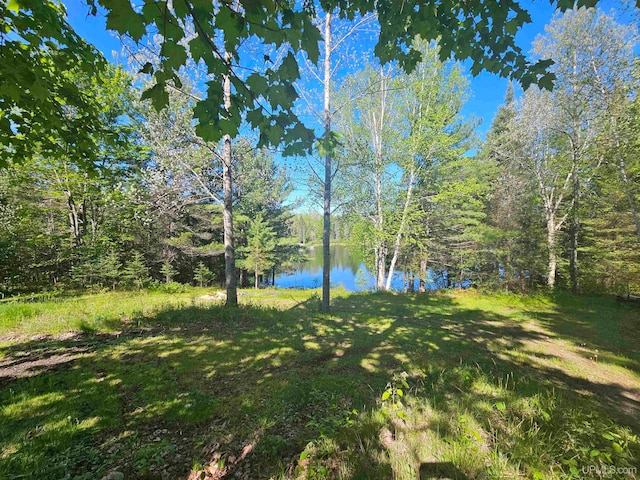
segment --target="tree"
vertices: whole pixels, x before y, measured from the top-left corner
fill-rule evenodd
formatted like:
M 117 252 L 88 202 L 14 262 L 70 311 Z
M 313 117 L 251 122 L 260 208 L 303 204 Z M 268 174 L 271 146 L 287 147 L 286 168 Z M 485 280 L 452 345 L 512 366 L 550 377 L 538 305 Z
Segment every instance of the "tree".
M 203 262 L 200 262 L 197 267 L 194 271 L 194 280 L 198 283 L 200 287 L 208 286 L 209 282 L 213 279 L 213 275 L 209 268 L 205 266 Z
M 167 284 L 171 282 L 173 277 L 174 277 L 178 272 L 169 261 L 165 261 L 162 266 L 160 270 L 160 273 L 164 276 L 165 282 Z
M 571 180 L 573 175 L 573 167 L 567 159 L 567 153 L 561 143 L 564 139 L 559 133 L 560 118 L 551 93 L 533 88 L 526 92 L 521 102 L 516 120 L 512 127 L 511 134 L 523 145 L 520 160 L 522 169 L 532 173 L 531 178 L 537 190 L 537 195 L 541 199 L 545 222 L 548 257 L 547 276 L 547 287 L 555 288 L 559 253 L 558 236 L 570 213 Z
M 122 265 L 116 252 L 112 251 L 102 258 L 99 263 L 100 269 L 100 277 L 115 290 L 118 283 L 122 275 L 121 269 Z
M 101 83 L 106 66 L 106 62 L 95 48 L 79 37 L 66 21 L 64 5 L 54 0 L 11 0 L 0 3 L 0 98 L 0 168 L 8 166 L 8 160 L 18 163 L 37 154 L 49 157 L 64 156 L 86 168 L 93 168 L 90 162 L 93 154 L 98 148 L 95 140 L 101 130 L 100 113 L 103 106 L 77 80 L 81 76 L 93 75 L 97 83 Z M 69 115 L 70 110 L 77 113 L 73 116 Z
M 628 205 L 629 212 L 634 225 L 638 243 L 640 244 L 640 144 L 637 133 L 640 127 L 640 64 L 636 62 L 633 80 L 629 86 L 630 93 L 621 88 L 613 92 L 609 118 L 610 124 L 607 133 L 612 131 L 613 135 L 605 135 L 602 143 L 610 148 L 608 157 L 614 157 L 620 184 Z
M 150 30 L 161 34 L 162 57 L 159 65 L 145 64 L 141 71 L 156 78 L 143 95 L 161 109 L 168 103 L 167 89 L 182 85 L 176 73 L 191 58 L 204 64 L 210 77 L 206 99 L 199 100 L 197 108 L 198 134 L 205 140 L 216 141 L 227 135 L 235 137 L 245 116 L 252 127 L 260 131 L 260 145 L 285 143 L 290 154 L 310 146 L 313 135 L 301 125 L 292 110 L 297 94 L 291 85 L 300 75 L 293 51 L 304 50 L 313 63 L 318 59 L 320 34 L 311 21 L 316 9 L 312 2 L 292 3 L 246 0 L 218 5 L 214 2 L 148 0 L 141 9 L 133 6 L 129 0 L 88 0 L 91 14 L 98 15 L 99 6 L 106 10 L 107 27 L 139 42 Z M 13 0 L 0 6 L 2 29 L 3 48 L 1 62 L 3 111 L 13 115 L 2 119 L 2 144 L 19 159 L 33 145 L 40 145 L 52 130 L 82 148 L 91 142 L 82 141 L 89 122 L 84 119 L 63 135 L 66 125 L 57 118 L 62 103 L 79 106 L 88 116 L 91 111 L 77 87 L 62 73 L 72 67 L 94 72 L 103 62 L 101 56 L 68 26 L 62 6 L 53 1 Z M 515 36 L 521 26 L 531 21 L 530 15 L 519 3 L 490 0 L 433 5 L 429 2 L 398 3 L 340 0 L 325 0 L 321 4 L 326 12 L 338 9 L 342 17 L 352 18 L 357 14 L 376 13 L 381 28 L 375 53 L 383 63 L 395 60 L 406 70 L 410 70 L 421 61 L 420 53 L 410 46 L 417 35 L 428 41 L 441 38 L 441 58 L 473 59 L 473 74 L 483 70 L 520 79 L 525 87 L 534 82 L 548 87 L 554 77 L 545 70 L 549 61 L 529 62 L 515 42 Z M 263 47 L 265 59 L 272 67 L 243 76 L 238 67 L 248 40 Z M 233 107 L 227 109 L 223 90 L 225 75 L 235 89 Z M 562 11 L 574 5 L 569 0 L 555 2 Z M 578 6 L 594 2 L 579 0 Z M 51 151 L 58 151 L 57 145 L 51 145 Z
M 130 260 L 125 265 L 123 272 L 123 276 L 130 284 L 135 286 L 139 291 L 149 280 L 149 269 L 145 264 L 143 255 L 139 252 L 134 252 Z
M 72 70 L 67 73 L 96 106 L 94 122 L 87 131 L 94 148 L 80 159 L 78 151 L 65 147 L 65 139 L 52 137 L 48 139 L 58 143 L 58 150 L 54 155 L 44 150 L 18 162 L 10 158 L 8 166 L 0 175 L 6 183 L 1 194 L 4 207 L 17 221 L 9 230 L 0 229 L 0 242 L 4 242 L 13 260 L 0 268 L 0 277 L 14 288 L 31 290 L 53 285 L 61 287 L 74 276 L 77 280 L 82 267 L 87 272 L 100 269 L 99 262 L 113 251 L 118 255 L 134 243 L 134 238 L 140 233 L 139 224 L 130 220 L 138 214 L 132 186 L 139 178 L 139 169 L 145 158 L 144 151 L 139 144 L 132 119 L 135 115 L 133 107 L 130 76 L 120 68 L 110 67 L 104 70 L 100 79 Z M 76 107 L 64 110 L 64 120 L 69 126 L 84 116 Z M 110 279 L 94 274 L 82 278 L 85 285 L 112 284 Z
M 545 254 L 539 247 L 543 242 L 541 235 L 543 228 L 537 211 L 538 205 L 537 187 L 531 180 L 531 172 L 521 160 L 523 156 L 523 146 L 518 136 L 513 134 L 513 123 L 516 119 L 517 111 L 513 85 L 509 82 L 503 105 L 499 109 L 495 117 L 483 148 L 482 154 L 492 169 L 492 191 L 486 206 L 488 224 L 492 230 L 486 246 L 488 250 L 494 253 L 494 263 L 490 269 L 492 280 L 508 289 L 517 288 L 523 291 L 532 286 L 534 280 L 544 269 L 540 264 L 540 258 L 544 258 Z
M 247 139 L 240 139 L 236 144 L 236 150 L 234 156 L 234 174 L 236 181 L 236 187 L 234 191 L 234 200 L 235 216 L 237 220 L 236 237 L 236 243 L 240 249 L 247 244 L 247 230 L 252 220 L 260 213 L 273 229 L 277 239 L 277 244 L 274 253 L 275 267 L 290 264 L 294 259 L 299 257 L 299 247 L 297 243 L 289 240 L 290 231 L 291 208 L 287 203 L 289 194 L 292 190 L 291 178 L 286 167 L 277 161 L 273 151 L 266 149 L 254 149 L 251 142 Z M 240 285 L 245 285 L 247 268 L 241 268 L 239 278 Z
M 633 48 L 637 34 L 634 27 L 618 24 L 614 19 L 595 9 L 580 8 L 567 11 L 562 15 L 557 15 L 545 29 L 545 35 L 539 36 L 534 43 L 534 53 L 542 58 L 552 59 L 554 63 L 550 70 L 555 74 L 556 78 L 553 94 L 553 104 L 558 110 L 558 123 L 553 126 L 564 138 L 571 164 L 571 208 L 569 214 L 569 234 L 570 238 L 569 255 L 571 287 L 575 294 L 579 289 L 578 248 L 580 229 L 580 203 L 594 173 L 601 166 L 603 159 L 596 147 L 603 128 L 609 123 L 609 134 L 615 138 L 619 136 L 615 121 L 611 121 L 611 105 L 616 89 L 630 82 L 634 58 Z
M 207 98 L 198 103 L 199 135 L 206 140 L 217 141 L 227 134 L 233 137 L 238 133 L 244 115 L 252 127 L 260 131 L 260 145 L 286 143 L 289 151 L 295 151 L 312 139 L 311 133 L 301 126 L 292 111 L 293 103 L 298 96 L 290 85 L 300 76 L 293 51 L 304 50 L 314 64 L 318 60 L 320 33 L 311 20 L 315 13 L 315 5 L 311 2 L 296 3 L 244 0 L 218 4 L 189 0 L 169 4 L 161 0 L 147 1 L 141 10 L 135 9 L 128 0 L 90 0 L 91 14 L 97 14 L 99 5 L 106 9 L 107 27 L 139 41 L 151 30 L 161 32 L 163 57 L 159 69 L 145 64 L 143 72 L 154 75 L 157 82 L 144 93 L 160 109 L 168 103 L 166 90 L 176 79 L 176 73 L 187 61 L 188 56 L 205 64 L 211 80 L 208 84 Z M 420 51 L 411 46 L 417 35 L 429 42 L 441 37 L 441 60 L 453 56 L 459 60 L 472 59 L 474 75 L 483 70 L 517 78 L 526 86 L 535 83 L 549 87 L 554 77 L 545 70 L 550 64 L 549 60 L 530 63 L 515 42 L 515 35 L 522 25 L 531 21 L 530 14 L 517 2 L 504 3 L 497 0 L 490 0 L 433 5 L 428 2 L 394 3 L 342 0 L 326 0 L 320 3 L 325 13 L 339 9 L 340 16 L 351 19 L 357 14 L 376 13 L 381 29 L 374 52 L 383 64 L 396 59 L 403 69 L 410 71 L 421 61 Z M 277 57 L 283 58 L 278 67 L 269 68 L 242 78 L 237 68 L 244 52 L 243 45 L 249 40 L 263 47 L 266 60 L 275 66 Z M 226 108 L 222 84 L 226 75 L 235 89 L 233 109 Z M 573 2 L 558 0 L 557 5 L 564 10 L 572 6 Z M 184 43 L 189 29 L 195 30 L 195 36 Z M 592 2 L 580 0 L 579 5 Z
M 398 71 L 368 68 L 348 79 L 343 88 L 358 92 L 358 99 L 346 106 L 339 118 L 339 127 L 346 139 L 345 155 L 352 159 L 349 168 L 350 178 L 343 177 L 352 193 L 351 209 L 372 222 L 376 288 L 389 290 L 395 270 L 409 235 L 414 243 L 418 240 L 407 229 L 416 227 L 416 216 L 421 215 L 416 189 L 420 181 L 423 191 L 433 192 L 433 188 L 425 184 L 428 172 L 460 156 L 468 147 L 468 141 L 473 126 L 459 117 L 466 93 L 466 82 L 458 65 L 440 63 L 437 46 L 421 43 L 420 50 L 424 59 L 411 75 Z
M 170 250 L 190 258 L 225 255 L 224 213 L 225 194 L 223 170 L 228 170 L 218 144 L 204 141 L 196 135 L 193 110 L 196 94 L 185 80 L 182 91 L 172 90 L 169 97 L 169 105 L 159 113 L 149 108 L 141 109 L 144 113 L 141 123 L 142 138 L 152 152 L 151 161 L 145 172 L 151 195 L 151 208 L 156 210 L 159 224 L 167 246 Z M 228 296 L 233 302 L 233 294 Z
M 323 214 L 322 249 L 323 253 L 322 290 L 321 310 L 328 313 L 330 306 L 330 292 L 332 213 L 332 201 L 335 206 L 333 178 L 339 173 L 338 164 L 334 159 L 338 140 L 336 133 L 332 131 L 333 118 L 341 106 L 332 105 L 332 98 L 335 93 L 334 84 L 338 81 L 337 77 L 342 74 L 337 67 L 340 62 L 345 60 L 351 63 L 354 59 L 349 57 L 349 39 L 355 38 L 362 28 L 372 22 L 373 18 L 370 14 L 353 21 L 345 21 L 331 9 L 324 12 L 324 18 L 316 16 L 316 25 L 321 26 L 323 48 L 317 68 L 310 64 L 306 54 L 298 55 L 306 65 L 306 70 L 322 89 L 319 101 L 313 102 L 313 88 L 309 82 L 302 84 L 303 97 L 312 113 L 319 123 L 318 130 L 323 132 L 316 144 L 315 152 L 319 158 L 312 154 L 307 160 L 312 174 L 309 179 L 313 188 L 318 190 Z M 317 171 L 313 164 L 314 160 L 318 165 Z M 321 109 L 316 107 L 315 103 L 321 104 Z
M 272 228 L 264 219 L 262 213 L 258 213 L 255 218 L 251 221 L 247 234 L 247 246 L 241 249 L 244 257 L 241 263 L 244 267 L 253 271 L 255 276 L 254 283 L 254 288 L 259 288 L 259 276 L 272 267 L 275 262 L 275 257 L 274 253 L 276 246 L 275 234 Z
M 357 100 L 347 103 L 337 119 L 339 131 L 344 135 L 346 148 L 342 155 L 348 159 L 345 163 L 343 176 L 338 180 L 348 183 L 349 187 L 342 190 L 350 190 L 349 208 L 372 223 L 372 244 L 374 272 L 377 290 L 385 289 L 387 258 L 389 247 L 389 210 L 394 204 L 387 200 L 398 196 L 390 167 L 394 160 L 391 143 L 398 120 L 398 112 L 390 105 L 389 100 L 393 70 L 389 68 L 375 68 L 369 65 L 362 71 L 348 77 L 343 84 L 342 88 L 349 97 L 352 91 L 358 92 Z
M 394 139 L 401 144 L 394 149 L 401 154 L 397 162 L 405 173 L 406 185 L 403 204 L 393 246 L 393 252 L 385 285 L 385 289 L 389 290 L 396 263 L 399 258 L 402 242 L 412 215 L 416 215 L 418 210 L 414 190 L 419 180 L 428 176 L 428 171 L 439 168 L 459 159 L 469 147 L 469 142 L 474 126 L 472 121 L 463 120 L 460 113 L 466 99 L 468 85 L 459 65 L 442 63 L 438 57 L 439 46 L 423 43 L 417 48 L 421 52 L 423 60 L 412 74 L 400 77 L 399 87 L 402 98 L 397 105 L 402 121 L 399 132 Z M 426 272 L 421 272 L 421 277 L 426 276 Z
M 326 313 L 330 308 L 330 273 L 331 269 L 330 246 L 331 218 L 331 186 L 333 173 L 332 168 L 332 152 L 335 143 L 331 129 L 332 112 L 331 107 L 331 75 L 332 33 L 331 29 L 332 13 L 330 9 L 325 15 L 324 42 L 325 49 L 323 85 L 324 89 L 324 118 L 323 147 L 325 160 L 324 169 L 323 216 L 323 276 L 321 310 Z

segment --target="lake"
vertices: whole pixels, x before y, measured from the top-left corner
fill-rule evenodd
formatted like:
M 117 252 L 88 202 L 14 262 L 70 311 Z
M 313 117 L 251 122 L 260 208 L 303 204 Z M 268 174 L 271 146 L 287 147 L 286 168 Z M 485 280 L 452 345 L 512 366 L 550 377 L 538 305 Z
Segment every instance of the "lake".
M 373 290 L 375 286 L 375 277 L 369 272 L 361 258 L 351 253 L 345 245 L 331 245 L 331 271 L 330 275 L 332 287 L 342 286 L 349 291 L 360 291 Z M 317 288 L 322 286 L 323 260 L 321 246 L 308 248 L 308 261 L 298 264 L 294 272 L 285 272 L 277 273 L 275 277 L 275 286 L 282 288 Z M 392 280 L 391 288 L 396 291 L 404 291 L 404 272 L 396 271 Z M 439 288 L 434 282 L 427 282 L 427 288 L 432 289 Z M 419 283 L 416 279 L 416 291 Z

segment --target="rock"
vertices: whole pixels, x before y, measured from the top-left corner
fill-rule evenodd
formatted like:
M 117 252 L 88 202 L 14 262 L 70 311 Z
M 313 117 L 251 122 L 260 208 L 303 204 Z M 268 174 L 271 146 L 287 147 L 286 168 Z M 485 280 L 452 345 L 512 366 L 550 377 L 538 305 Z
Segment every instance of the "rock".
M 113 471 L 100 479 L 103 480 L 124 480 L 125 477 L 124 474 L 118 471 Z
M 212 295 L 211 294 L 207 294 L 199 297 L 196 299 L 203 301 L 222 301 L 226 300 L 226 293 L 221 291 L 219 291 Z

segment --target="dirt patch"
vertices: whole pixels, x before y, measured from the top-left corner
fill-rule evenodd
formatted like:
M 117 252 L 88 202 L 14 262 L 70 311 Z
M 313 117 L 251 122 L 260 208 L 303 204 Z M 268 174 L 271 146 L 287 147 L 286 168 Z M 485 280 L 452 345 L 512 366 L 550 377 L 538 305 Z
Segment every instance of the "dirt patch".
M 21 378 L 31 377 L 52 369 L 61 367 L 80 358 L 89 356 L 87 349 L 78 348 L 64 353 L 47 355 L 32 359 L 27 353 L 23 358 L 7 358 L 0 360 L 0 385 L 6 381 Z
M 598 360 L 598 351 L 576 346 L 563 340 L 547 338 L 526 341 L 525 346 L 533 362 L 544 370 L 553 372 L 558 379 L 574 388 L 578 392 L 584 394 L 595 395 L 605 400 L 632 418 L 640 419 L 640 382 L 633 374 L 620 367 L 616 367 Z
M 208 466 L 201 470 L 192 470 L 186 480 L 198 480 L 202 478 L 217 480 L 231 477 L 249 480 L 254 477 L 251 472 L 257 471 L 259 465 L 252 465 L 247 457 L 254 449 L 264 434 L 264 429 L 258 429 L 251 438 L 239 443 L 233 440 L 233 436 L 229 435 L 227 439 L 209 446 L 205 447 L 204 455 L 208 460 Z

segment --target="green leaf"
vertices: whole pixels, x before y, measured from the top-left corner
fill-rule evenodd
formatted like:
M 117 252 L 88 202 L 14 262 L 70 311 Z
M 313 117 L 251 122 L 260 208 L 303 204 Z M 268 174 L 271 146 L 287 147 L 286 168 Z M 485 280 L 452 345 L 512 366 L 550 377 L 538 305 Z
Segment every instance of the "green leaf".
M 506 404 L 503 402 L 497 402 L 495 405 L 496 408 L 501 412 L 505 412 L 506 410 Z
M 391 391 L 389 390 L 385 390 L 387 391 L 384 391 L 381 397 L 382 401 L 383 401 L 387 400 L 390 396 L 391 395 Z
M 396 389 L 396 394 L 400 397 L 404 396 L 403 395 L 403 390 L 399 389 Z
M 597 449 L 592 449 L 589 453 L 590 457 L 596 457 L 600 455 L 600 451 Z
M 205 124 L 199 123 L 196 127 L 196 134 L 202 139 L 206 141 L 213 142 L 217 142 L 222 138 L 222 134 L 220 133 L 220 129 L 213 125 L 209 124 Z
M 257 73 L 252 73 L 246 80 L 246 84 L 250 91 L 256 96 L 260 96 L 265 94 L 268 90 L 268 82 L 264 77 Z
M 300 463 L 301 462 L 308 457 L 309 453 L 307 450 L 305 450 L 300 454 L 299 459 Z
M 149 99 L 151 100 L 152 104 L 157 111 L 161 110 L 167 106 L 169 102 L 169 97 L 163 85 L 159 84 L 155 84 L 155 85 L 149 88 L 144 91 L 141 97 L 142 100 Z
M 144 66 L 140 69 L 138 73 L 151 74 L 153 74 L 154 70 L 153 65 L 152 66 L 151 62 L 146 62 Z
M 14 13 L 18 13 L 20 8 L 20 6 L 17 0 L 8 0 L 7 7 L 8 10 L 14 12 Z
M 189 42 L 189 49 L 191 56 L 196 63 L 203 59 L 206 61 L 206 57 L 211 56 L 212 53 L 210 48 L 204 40 L 203 41 L 199 35 Z
M 216 27 L 220 29 L 224 32 L 224 39 L 225 47 L 228 52 L 234 52 L 239 40 L 243 37 L 244 25 L 244 20 L 241 15 L 238 14 L 225 5 L 222 5 L 219 11 L 216 15 L 215 20 Z
M 144 17 L 133 10 L 129 0 L 106 0 L 103 4 L 108 11 L 106 15 L 107 19 L 106 26 L 109 29 L 114 30 L 122 34 L 129 34 L 135 41 L 139 41 L 143 37 L 146 32 L 146 27 Z
M 177 0 L 173 2 L 172 3 L 175 15 L 179 18 L 182 19 L 186 18 L 189 13 L 189 10 L 187 6 L 186 1 L 182 0 Z
M 319 42 L 321 41 L 322 37 L 317 27 L 313 24 L 309 18 L 305 17 L 303 20 L 303 34 L 300 42 L 302 47 L 306 52 L 309 58 L 313 63 L 317 63 L 319 56 Z
M 176 70 L 185 64 L 187 59 L 187 53 L 185 47 L 175 42 L 171 41 L 166 41 L 163 47 L 162 53 L 165 58 L 163 64 L 171 69 Z
M 297 63 L 293 55 L 290 51 L 287 56 L 283 60 L 278 72 L 280 75 L 281 81 L 296 80 L 299 76 L 299 71 Z

